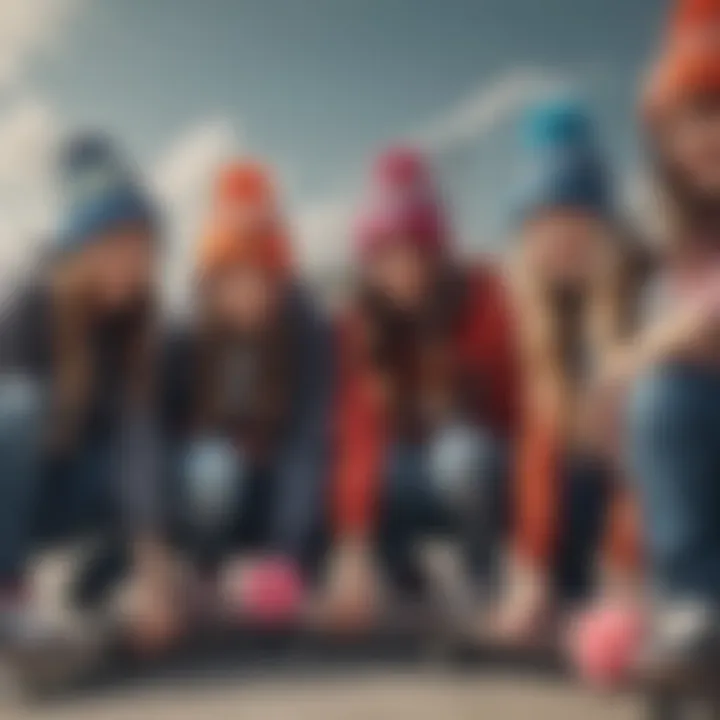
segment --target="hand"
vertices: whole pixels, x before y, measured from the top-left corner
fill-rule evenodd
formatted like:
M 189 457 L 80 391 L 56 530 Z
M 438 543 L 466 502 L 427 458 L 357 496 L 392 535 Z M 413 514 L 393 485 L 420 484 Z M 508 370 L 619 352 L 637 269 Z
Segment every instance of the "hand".
M 505 598 L 494 619 L 493 630 L 501 640 L 516 643 L 532 642 L 539 639 L 542 631 L 546 629 L 550 617 L 551 605 L 551 596 L 548 582 L 544 575 L 536 569 L 526 567 L 517 569 L 511 582 L 509 595 Z
M 170 581 L 169 573 L 162 576 L 140 573 L 135 578 L 130 589 L 129 604 L 127 611 L 127 621 L 133 645 L 142 653 L 153 654 L 162 651 L 177 638 L 182 629 L 181 614 L 178 609 L 175 583 Z
M 379 584 L 371 549 L 368 545 L 361 541 L 346 541 L 335 548 L 330 563 L 327 585 L 321 607 L 321 621 L 326 621 L 334 628 L 342 630 L 356 631 L 364 629 L 370 625 L 376 613 L 379 600 Z

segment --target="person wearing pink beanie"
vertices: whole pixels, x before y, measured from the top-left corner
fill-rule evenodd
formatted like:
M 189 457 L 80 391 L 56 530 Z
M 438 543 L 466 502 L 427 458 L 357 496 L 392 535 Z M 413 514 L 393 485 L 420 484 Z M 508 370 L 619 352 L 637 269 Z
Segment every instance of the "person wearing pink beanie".
M 508 310 L 501 278 L 488 266 L 465 267 L 455 256 L 449 222 L 427 158 L 411 148 L 394 148 L 379 156 L 371 168 L 368 186 L 354 229 L 357 289 L 340 320 L 335 461 L 333 492 L 334 524 L 328 593 L 330 616 L 350 624 L 366 621 L 375 604 L 378 571 L 381 567 L 395 592 L 414 595 L 424 590 L 424 576 L 416 554 L 420 543 L 440 531 L 458 538 L 469 575 L 477 589 L 487 589 L 499 533 L 497 500 L 504 477 L 504 449 L 514 430 L 515 358 Z
M 355 232 L 356 251 L 359 257 L 367 259 L 400 236 L 418 248 L 433 255 L 442 255 L 447 249 L 449 234 L 444 208 L 428 166 L 422 155 L 408 148 L 394 148 L 381 155 L 376 161 L 372 170 L 370 187 L 357 218 Z

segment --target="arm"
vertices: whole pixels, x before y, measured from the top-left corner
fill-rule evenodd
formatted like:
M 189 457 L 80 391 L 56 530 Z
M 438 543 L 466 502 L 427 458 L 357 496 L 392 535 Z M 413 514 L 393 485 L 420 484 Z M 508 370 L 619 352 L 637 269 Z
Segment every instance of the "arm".
M 353 326 L 342 327 L 339 336 L 339 348 L 338 386 L 335 408 L 335 435 L 333 487 L 334 535 L 337 544 L 358 544 L 367 545 L 371 540 L 379 504 L 378 498 L 382 460 L 382 441 L 384 434 L 380 415 L 375 407 L 364 369 L 357 355 Z
M 518 444 L 517 462 L 515 470 L 515 548 L 519 561 L 542 573 L 547 572 L 552 562 L 559 516 L 559 492 L 563 445 L 562 440 L 563 435 L 561 417 L 562 389 L 556 377 L 547 370 L 537 369 L 528 382 L 527 395 Z
M 540 298 L 526 297 L 518 320 L 521 385 L 519 432 L 515 473 L 515 551 L 519 562 L 542 574 L 546 573 L 552 561 L 559 510 L 559 487 L 564 435 L 570 403 L 570 393 L 564 378 L 551 315 Z
M 702 350 L 713 328 L 708 321 L 707 314 L 703 309 L 695 306 L 677 308 L 671 316 L 655 322 L 630 340 L 619 344 L 609 353 L 605 370 L 612 381 L 627 382 L 649 367 L 660 362 L 681 357 L 688 353 Z
M 374 560 L 374 547 L 380 499 L 385 429 L 371 389 L 362 353 L 358 353 L 356 328 L 350 323 L 341 328 L 338 337 L 339 352 L 337 384 L 334 412 L 334 461 L 332 483 L 333 513 L 332 548 L 327 571 L 324 611 L 329 621 L 347 627 L 363 627 L 376 611 L 380 586 Z
M 642 554 L 639 533 L 638 510 L 636 500 L 633 494 L 627 487 L 617 486 L 610 506 L 603 552 L 609 589 L 611 593 L 617 590 L 624 591 L 634 588 L 642 578 Z
M 611 593 L 618 591 L 624 592 L 633 587 L 640 576 L 641 560 L 638 514 L 635 498 L 622 469 L 623 463 L 619 461 L 621 414 L 619 399 L 603 385 L 601 377 L 598 392 L 590 392 L 586 400 L 589 404 L 590 439 L 609 460 L 608 466 L 614 474 L 601 553 L 608 587 Z M 631 253 L 614 257 L 616 262 L 597 289 L 592 308 L 594 312 L 590 319 L 597 353 L 601 361 L 598 369 L 603 373 L 606 364 L 615 362 L 613 355 L 632 343 L 632 333 L 636 332 L 642 292 L 649 268 L 637 264 L 640 259 Z M 652 365 L 655 350 L 651 350 L 648 360 Z
M 128 531 L 136 547 L 141 550 L 157 543 L 162 532 L 160 485 L 160 443 L 159 430 L 150 409 L 130 408 L 125 413 L 122 421 L 120 439 L 120 464 L 119 468 L 122 508 Z
M 155 328 L 147 328 L 143 340 L 135 350 L 137 362 L 131 363 L 122 405 L 119 429 L 119 454 L 118 477 L 122 519 L 130 542 L 136 571 L 143 577 L 161 576 L 165 572 L 168 556 L 164 535 L 163 473 L 164 469 L 162 459 L 163 445 L 160 412 L 161 398 L 159 363 L 160 359 Z
M 616 334 L 604 355 L 605 362 L 600 373 L 600 382 L 604 384 L 621 385 L 631 381 L 649 367 L 662 362 L 700 354 L 717 346 L 717 338 L 720 327 L 720 316 L 718 312 L 720 293 L 711 273 L 710 278 L 704 278 L 694 296 L 678 298 L 668 296 L 661 281 L 648 282 L 645 276 L 635 280 L 630 299 L 635 307 L 623 308 L 623 315 L 646 321 L 641 328 L 633 327 L 631 333 Z M 608 300 L 606 314 L 613 313 Z M 631 311 L 639 309 L 640 313 Z

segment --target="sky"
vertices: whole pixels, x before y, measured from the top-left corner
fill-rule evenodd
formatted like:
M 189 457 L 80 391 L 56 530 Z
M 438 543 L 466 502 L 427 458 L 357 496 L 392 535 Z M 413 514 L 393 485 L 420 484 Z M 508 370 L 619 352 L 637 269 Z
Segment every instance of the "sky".
M 320 273 L 347 260 L 347 228 L 368 158 L 380 147 L 397 140 L 410 140 L 433 154 L 462 245 L 471 250 L 498 246 L 505 240 L 514 154 L 514 122 L 522 108 L 541 95 L 571 86 L 594 110 L 619 189 L 630 187 L 642 160 L 635 123 L 638 87 L 662 26 L 665 0 L 259 0 L 0 0 L 0 272 L 19 265 L 52 226 L 54 209 L 50 167 L 58 140 L 75 130 L 99 128 L 111 132 L 140 165 L 166 211 L 168 257 L 166 275 L 171 294 L 181 296 L 210 178 L 220 162 L 236 155 L 260 156 L 273 165 L 280 180 L 303 266 Z

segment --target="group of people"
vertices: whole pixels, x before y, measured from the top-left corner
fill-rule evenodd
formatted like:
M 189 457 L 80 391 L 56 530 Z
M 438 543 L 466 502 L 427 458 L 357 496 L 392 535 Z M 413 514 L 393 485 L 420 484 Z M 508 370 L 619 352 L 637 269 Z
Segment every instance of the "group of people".
M 720 622 L 720 187 L 720 1 L 682 0 L 673 16 L 641 102 L 643 129 L 665 230 L 661 243 L 641 242 L 621 218 L 592 117 L 583 104 L 560 97 L 527 109 L 518 140 L 518 176 L 506 257 L 469 261 L 459 253 L 429 158 L 409 147 L 391 148 L 374 161 L 352 230 L 353 275 L 340 310 L 325 312 L 295 268 L 291 235 L 270 171 L 256 160 L 231 162 L 217 173 L 196 255 L 191 315 L 178 327 L 169 327 L 158 301 L 158 269 L 166 241 L 161 217 L 130 164 L 105 137 L 85 136 L 69 141 L 60 157 L 58 177 L 66 211 L 36 274 L 12 292 L 0 320 L 0 639 L 7 644 L 38 637 L 25 575 L 37 549 L 70 536 L 91 535 L 100 541 L 71 588 L 78 605 L 97 603 L 120 575 L 132 585 L 128 624 L 137 641 L 152 647 L 169 644 L 197 614 L 218 613 L 284 622 L 312 603 L 315 619 L 337 628 L 368 628 L 391 602 L 423 599 L 431 582 L 422 550 L 434 537 L 454 538 L 473 599 L 470 625 L 510 642 L 532 642 L 557 632 L 568 613 L 610 594 L 629 604 L 656 597 L 652 638 L 660 654 L 694 651 Z

